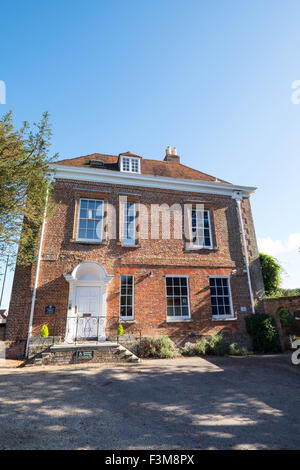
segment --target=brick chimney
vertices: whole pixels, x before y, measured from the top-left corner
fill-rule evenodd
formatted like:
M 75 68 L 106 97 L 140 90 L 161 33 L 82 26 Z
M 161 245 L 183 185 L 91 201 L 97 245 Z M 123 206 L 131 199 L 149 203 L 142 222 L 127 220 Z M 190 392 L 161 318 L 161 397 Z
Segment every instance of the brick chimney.
M 166 154 L 164 158 L 164 161 L 171 162 L 175 162 L 180 163 L 180 158 L 178 154 L 177 156 L 177 150 L 175 146 L 171 151 L 171 147 L 169 145 L 166 150 Z

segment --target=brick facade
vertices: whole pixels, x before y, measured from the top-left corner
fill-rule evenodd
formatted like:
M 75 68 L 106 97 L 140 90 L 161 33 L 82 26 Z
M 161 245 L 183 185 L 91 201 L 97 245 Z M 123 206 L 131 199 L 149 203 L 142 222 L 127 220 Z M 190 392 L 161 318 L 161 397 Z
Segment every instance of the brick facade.
M 95 261 L 105 268 L 106 273 L 115 276 L 108 285 L 107 296 L 107 335 L 116 333 L 119 314 L 120 274 L 134 274 L 135 288 L 134 302 L 135 322 L 126 324 L 122 322 L 126 333 L 140 333 L 144 335 L 158 335 L 165 334 L 183 341 L 195 335 L 209 335 L 217 331 L 224 331 L 243 342 L 247 341 L 244 318 L 251 310 L 249 291 L 236 202 L 232 197 L 223 195 L 191 193 L 177 190 L 159 189 L 64 179 L 57 179 L 54 185 L 53 197 L 57 204 L 54 214 L 46 220 L 33 324 L 33 334 L 38 336 L 41 325 L 50 321 L 50 316 L 45 314 L 45 305 L 55 305 L 56 311 L 51 320 L 56 322 L 56 334 L 64 335 L 68 308 L 69 284 L 63 277 L 83 261 Z M 160 237 L 154 240 L 150 238 L 150 216 L 148 223 L 149 239 L 140 239 L 136 247 L 123 247 L 119 240 L 106 238 L 100 245 L 76 241 L 77 208 L 79 197 L 101 199 L 117 208 L 124 193 L 133 200 L 150 208 L 152 204 L 183 204 L 188 200 L 201 200 L 210 211 L 214 249 L 203 249 L 196 251 L 187 251 L 184 238 L 165 240 Z M 12 296 L 6 330 L 6 339 L 11 342 L 10 356 L 22 355 L 27 335 L 33 288 L 35 279 L 36 265 L 29 268 L 17 266 L 13 285 Z M 165 275 L 189 275 L 189 296 L 192 321 L 166 322 L 166 298 Z M 209 284 L 209 275 L 231 275 L 230 281 L 235 319 L 219 321 L 212 320 Z M 264 292 L 249 198 L 243 198 L 242 210 L 250 264 L 254 297 L 257 304 Z M 143 214 L 139 214 L 139 230 L 145 230 Z M 174 221 L 171 214 L 171 234 L 174 227 Z M 117 232 L 120 224 L 117 210 Z M 18 348 L 18 353 L 12 348 L 15 343 Z M 241 311 L 241 307 L 246 307 L 247 312 Z

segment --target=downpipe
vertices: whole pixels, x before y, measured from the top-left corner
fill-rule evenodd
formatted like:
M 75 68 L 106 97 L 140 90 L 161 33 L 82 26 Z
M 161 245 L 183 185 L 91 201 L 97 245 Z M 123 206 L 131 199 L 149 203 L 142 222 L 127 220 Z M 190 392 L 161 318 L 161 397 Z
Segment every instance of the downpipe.
M 236 195 L 233 196 L 236 201 L 238 209 L 240 224 L 242 236 L 242 240 L 243 244 L 245 260 L 249 291 L 251 304 L 251 308 L 252 314 L 255 314 L 255 309 L 253 293 L 252 289 L 251 278 L 249 262 L 248 253 L 244 229 L 244 225 L 242 216 L 241 205 L 241 201 L 242 197 L 239 192 L 234 194 Z
M 36 271 L 35 280 L 32 298 L 30 314 L 28 330 L 26 345 L 25 354 L 25 358 L 28 358 L 30 340 L 32 332 L 33 319 L 36 297 L 38 283 L 40 266 L 42 247 L 46 222 L 46 218 L 47 208 L 48 202 L 49 188 L 47 188 L 46 196 L 44 213 L 40 239 Z

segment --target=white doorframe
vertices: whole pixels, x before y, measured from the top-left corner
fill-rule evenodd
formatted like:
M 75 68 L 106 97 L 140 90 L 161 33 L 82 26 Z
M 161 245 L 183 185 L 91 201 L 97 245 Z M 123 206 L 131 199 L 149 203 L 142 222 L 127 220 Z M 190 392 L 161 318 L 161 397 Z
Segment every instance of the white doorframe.
M 92 287 L 100 287 L 99 315 L 103 318 L 102 328 L 98 332 L 98 341 L 106 341 L 106 314 L 107 292 L 107 287 L 109 283 L 114 276 L 110 275 L 107 275 L 106 270 L 98 263 L 91 261 L 89 261 L 78 264 L 71 274 L 65 274 L 64 276 L 69 284 L 69 298 L 68 303 L 67 324 L 65 341 L 69 343 L 74 341 L 76 331 L 73 330 L 71 323 L 73 318 L 77 317 L 76 306 L 76 288 L 81 286 Z

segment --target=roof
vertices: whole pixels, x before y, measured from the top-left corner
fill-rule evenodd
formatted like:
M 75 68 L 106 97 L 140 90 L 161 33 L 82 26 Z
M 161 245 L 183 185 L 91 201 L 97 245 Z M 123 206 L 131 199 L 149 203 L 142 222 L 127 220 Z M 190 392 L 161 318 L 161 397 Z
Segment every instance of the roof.
M 219 181 L 220 183 L 231 184 L 223 180 L 186 166 L 180 163 L 175 162 L 161 161 L 141 158 L 141 173 L 147 175 L 170 177 L 173 178 L 197 180 L 213 182 Z M 75 158 L 61 160 L 54 163 L 57 165 L 61 165 L 79 167 L 89 166 L 90 160 L 98 160 L 103 162 L 103 169 L 114 171 L 119 171 L 118 161 L 119 159 L 119 155 L 111 155 L 96 153 Z M 123 156 L 128 155 L 134 156 L 129 152 L 119 154 Z

